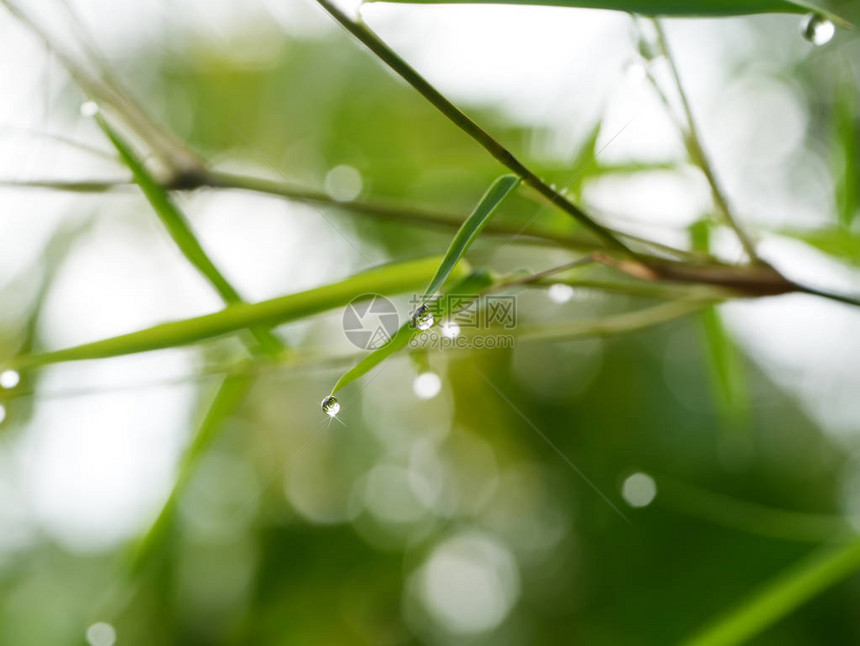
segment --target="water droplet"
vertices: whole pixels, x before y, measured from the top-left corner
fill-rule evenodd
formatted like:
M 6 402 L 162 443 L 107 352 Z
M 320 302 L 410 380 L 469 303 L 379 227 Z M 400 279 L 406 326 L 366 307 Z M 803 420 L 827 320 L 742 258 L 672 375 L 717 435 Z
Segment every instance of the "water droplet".
M 359 171 L 351 166 L 345 165 L 339 165 L 332 169 L 326 174 L 325 183 L 325 189 L 328 195 L 333 199 L 340 202 L 349 202 L 354 200 L 361 194 L 363 187 L 363 183 L 361 175 Z
M 414 310 L 410 318 L 410 323 L 412 327 L 422 331 L 427 330 L 433 326 L 434 322 L 434 317 L 431 308 L 426 304 L 422 304 Z
M 622 486 L 622 496 L 629 505 L 633 507 L 644 507 L 650 504 L 654 499 L 657 493 L 656 483 L 651 476 L 641 472 L 637 472 L 626 478 Z
M 116 631 L 112 625 L 104 622 L 98 622 L 93 624 L 87 629 L 86 636 L 87 642 L 92 646 L 113 646 L 116 641 Z
M 459 336 L 461 330 L 459 325 L 453 321 L 446 321 L 441 324 L 441 335 L 447 338 L 453 339 Z
M 558 283 L 550 286 L 548 290 L 548 295 L 551 301 L 558 304 L 564 303 L 570 300 L 574 296 L 574 291 L 572 287 L 566 284 Z
M 808 41 L 814 45 L 819 46 L 826 44 L 832 39 L 835 33 L 835 27 L 834 23 L 825 17 L 819 14 L 812 13 L 803 18 L 801 25 L 802 36 Z
M 6 416 L 6 411 L 5 407 L 1 404 L 0 405 L 0 423 L 1 423 L 5 420 Z
M 321 409 L 327 416 L 331 417 L 335 417 L 340 410 L 341 406 L 337 399 L 333 396 L 330 395 L 323 399 L 321 403 Z
M 85 101 L 80 107 L 80 114 L 84 117 L 93 117 L 99 113 L 100 109 L 97 103 L 93 101 Z
M 9 389 L 16 387 L 20 381 L 20 376 L 18 372 L 14 370 L 8 369 L 0 373 L 0 388 Z
M 413 391 L 416 396 L 421 399 L 430 399 L 436 396 L 441 391 L 441 379 L 436 373 L 430 372 L 426 372 L 417 376 L 413 383 Z

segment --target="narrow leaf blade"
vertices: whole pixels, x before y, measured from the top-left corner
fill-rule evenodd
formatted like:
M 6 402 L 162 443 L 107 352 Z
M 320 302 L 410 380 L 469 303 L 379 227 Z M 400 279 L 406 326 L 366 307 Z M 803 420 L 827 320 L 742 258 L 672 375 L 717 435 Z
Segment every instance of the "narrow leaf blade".
M 500 204 L 516 187 L 520 181 L 519 177 L 512 175 L 505 175 L 496 180 L 483 196 L 474 210 L 463 223 L 453 239 L 436 274 L 430 282 L 426 289 L 422 300 L 426 300 L 434 295 L 441 287 L 482 229 L 488 224 L 492 216 Z
M 854 83 L 843 79 L 839 83 L 833 109 L 833 149 L 836 201 L 839 225 L 850 230 L 860 208 L 860 191 L 857 184 L 860 179 L 860 126 L 857 119 L 857 98 Z
M 850 24 L 828 7 L 829 3 L 817 0 L 629 0 L 369 0 L 404 3 L 429 4 L 452 4 L 457 3 L 541 5 L 613 10 L 650 16 L 701 17 L 715 17 L 773 13 L 802 13 L 813 12 L 821 14 L 840 24 L 846 25 Z
M 841 546 L 824 546 L 788 570 L 756 593 L 732 612 L 687 642 L 687 646 L 729 646 L 744 643 L 818 594 L 860 569 L 860 540 L 855 539 Z
M 739 351 L 732 341 L 716 308 L 712 306 L 704 310 L 701 314 L 711 373 L 711 380 L 718 409 L 725 425 L 732 429 L 745 427 L 749 420 L 749 399 L 746 375 Z
M 179 210 L 166 190 L 156 181 L 128 143 L 101 115 L 96 116 L 98 124 L 113 144 L 123 161 L 131 170 L 134 180 L 138 184 L 163 224 L 184 255 L 216 289 L 226 303 L 234 303 L 241 300 L 238 293 L 210 260 L 192 231 L 184 216 Z
M 239 293 L 215 265 L 208 256 L 192 230 L 190 225 L 167 191 L 151 174 L 129 144 L 101 115 L 96 115 L 97 122 L 116 149 L 123 161 L 130 169 L 134 178 L 166 229 L 188 261 L 209 281 L 227 305 L 244 302 Z M 272 355 L 279 354 L 284 348 L 283 343 L 269 330 L 262 328 L 255 328 L 251 330 L 263 350 Z
M 182 458 L 177 478 L 169 496 L 157 518 L 140 540 L 132 547 L 128 555 L 127 574 L 130 580 L 156 555 L 161 551 L 170 534 L 179 500 L 191 479 L 200 460 L 214 440 L 227 419 L 238 409 L 251 386 L 253 380 L 243 375 L 230 375 L 222 382 L 194 438 Z

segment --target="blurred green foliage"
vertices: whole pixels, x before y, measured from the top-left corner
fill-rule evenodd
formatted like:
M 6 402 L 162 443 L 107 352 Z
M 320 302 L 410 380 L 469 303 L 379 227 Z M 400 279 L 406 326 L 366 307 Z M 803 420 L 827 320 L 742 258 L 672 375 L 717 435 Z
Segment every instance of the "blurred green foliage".
M 85 557 L 69 554 L 42 537 L 0 569 L 0 644 L 80 644 L 87 624 L 103 619 L 115 625 L 121 644 L 557 644 L 668 644 L 682 641 L 813 548 L 805 537 L 789 541 L 750 531 L 703 504 L 696 515 L 680 512 L 662 478 L 763 505 L 812 514 L 841 514 L 840 482 L 851 465 L 850 451 L 823 435 L 794 400 L 732 346 L 715 311 L 704 320 L 687 320 L 617 339 L 536 344 L 503 351 L 429 358 L 450 384 L 442 398 L 428 402 L 410 401 L 411 365 L 401 357 L 355 399 L 345 428 L 332 424 L 305 454 L 304 443 L 320 434 L 315 405 L 337 371 L 299 368 L 261 372 L 242 403 L 223 411 L 223 429 L 207 439 L 207 456 L 189 482 L 154 558 L 143 565 L 128 590 L 115 587 L 124 550 Z M 209 159 L 242 159 L 266 168 L 245 141 L 252 141 L 289 179 L 320 189 L 327 169 L 346 163 L 361 171 L 366 196 L 467 212 L 500 169 L 481 149 L 346 38 L 338 35 L 282 42 L 278 53 L 268 64 L 249 66 L 194 41 L 169 58 L 136 58 L 129 77 L 158 79 L 151 91 L 166 101 L 161 117 Z M 441 542 L 465 532 L 480 532 L 504 542 L 517 561 L 519 598 L 497 628 L 473 637 L 450 632 L 415 601 L 416 576 Z M 761 645 L 860 643 L 855 610 L 860 600 L 860 578 L 834 586 L 756 639 Z M 404 469 L 424 456 L 442 465 L 438 507 L 407 499 L 417 513 L 399 522 L 356 506 L 354 498 L 380 466 Z M 398 259 L 443 252 L 450 235 L 335 213 L 336 221 Z M 565 178 L 583 165 L 583 151 L 571 151 L 570 166 L 542 157 L 534 132 L 485 107 L 469 109 L 511 148 L 524 152 L 544 175 Z M 511 407 L 511 403 L 616 504 L 625 477 L 640 470 L 655 476 L 659 492 L 652 506 L 618 515 Z M 564 308 L 570 316 L 619 311 L 644 302 L 632 297 L 579 298 Z M 856 238 L 843 206 L 838 241 L 812 243 L 855 260 Z M 498 217 L 517 223 L 527 221 L 541 206 L 519 194 L 506 201 Z M 841 98 L 835 108 L 839 148 L 849 159 L 852 115 Z M 303 510 L 289 490 L 299 479 L 309 483 L 313 509 L 334 510 L 328 519 Z M 547 210 L 541 222 L 562 232 L 576 228 L 567 217 Z M 597 162 L 578 177 L 574 195 L 592 178 L 614 170 Z M 524 295 L 518 304 L 525 319 L 542 307 L 539 295 Z M 506 402 L 481 379 L 483 373 L 511 400 Z M 201 387 L 201 411 L 211 402 L 211 388 Z M 744 375 L 743 394 L 732 394 L 738 371 Z M 742 397 L 743 420 L 730 412 Z M 596 129 L 582 150 L 594 150 Z M 857 196 L 843 188 L 843 205 Z M 541 251 L 529 259 L 540 267 Z

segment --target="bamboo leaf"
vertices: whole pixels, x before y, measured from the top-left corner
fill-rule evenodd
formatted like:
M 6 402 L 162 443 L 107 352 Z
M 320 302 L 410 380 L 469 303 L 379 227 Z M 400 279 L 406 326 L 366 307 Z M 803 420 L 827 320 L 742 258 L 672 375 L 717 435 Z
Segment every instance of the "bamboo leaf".
M 355 366 L 340 377 L 332 389 L 332 395 L 345 386 L 364 375 L 384 360 L 406 347 L 413 338 L 421 334 L 422 330 L 414 329 L 408 320 L 388 342 L 368 355 Z M 469 296 L 477 296 L 492 285 L 493 281 L 490 275 L 483 271 L 475 271 L 461 281 L 454 284 L 445 293 L 458 296 L 458 305 L 465 306 L 466 302 L 462 297 Z M 432 309 L 435 321 L 440 321 L 450 314 L 449 307 L 452 299 L 442 297 L 428 304 Z
M 687 646 L 730 646 L 745 642 L 834 584 L 845 578 L 860 568 L 860 540 L 856 539 L 839 547 L 824 546 L 779 576 L 743 603 L 735 610 L 687 642 Z
M 241 404 L 253 381 L 246 375 L 231 375 L 226 377 L 220 386 L 194 438 L 182 457 L 176 481 L 167 500 L 158 516 L 147 532 L 133 547 L 128 555 L 127 574 L 132 577 L 138 573 L 154 555 L 158 553 L 169 535 L 175 515 L 177 503 L 194 473 L 197 464 L 212 443 L 226 419 L 230 417 Z
M 613 336 L 642 330 L 684 317 L 700 310 L 714 303 L 714 299 L 692 299 L 674 300 L 639 310 L 593 319 L 566 321 L 559 323 L 540 326 L 519 328 L 515 332 L 516 339 L 526 341 L 547 341 L 564 340 L 597 336 Z
M 439 290 L 479 233 L 489 222 L 494 212 L 501 203 L 516 187 L 520 181 L 519 177 L 512 175 L 506 175 L 497 179 L 486 192 L 474 210 L 463 223 L 455 235 L 441 263 L 437 272 L 426 288 L 422 301 L 426 300 L 431 297 Z
M 700 317 L 702 322 L 711 376 L 710 380 L 719 414 L 726 428 L 732 429 L 744 426 L 749 420 L 749 399 L 746 386 L 746 375 L 739 351 L 730 338 L 720 315 L 716 307 L 709 307 L 701 312 Z M 714 225 L 711 220 L 705 219 L 696 222 L 688 228 L 693 249 L 709 253 L 710 247 L 711 232 Z
M 782 540 L 814 543 L 818 545 L 825 541 L 849 534 L 852 530 L 852 520 L 838 515 L 818 514 L 772 507 L 758 503 L 736 498 L 662 475 L 655 477 L 659 494 L 655 502 L 665 509 L 736 531 Z
M 614 10 L 651 16 L 711 17 L 768 13 L 796 13 L 817 12 L 843 24 L 847 24 L 845 20 L 836 15 L 828 6 L 828 2 L 800 0 L 383 0 L 393 2 L 426 4 L 449 3 L 467 3 L 545 5 Z
M 709 307 L 700 314 L 703 325 L 711 373 L 711 379 L 718 408 L 726 426 L 733 428 L 745 425 L 749 418 L 749 399 L 746 387 L 747 379 L 738 349 L 731 340 L 720 315 L 715 307 Z
M 394 294 L 419 289 L 433 274 L 440 261 L 439 255 L 429 258 L 386 264 L 352 276 L 340 282 L 313 289 L 252 304 L 240 303 L 211 314 L 161 324 L 139 331 L 47 353 L 34 355 L 22 355 L 14 358 L 8 367 L 27 368 L 61 362 L 112 357 L 190 344 L 257 326 L 267 328 L 346 305 L 356 296 L 367 293 Z M 461 264 L 452 275 L 459 278 L 468 272 L 468 268 Z
M 238 292 L 210 259 L 194 234 L 187 220 L 175 204 L 168 192 L 150 173 L 128 143 L 110 125 L 101 115 L 97 113 L 96 118 L 98 124 L 113 144 L 123 161 L 130 169 L 134 178 L 170 235 L 186 258 L 213 286 L 227 305 L 236 304 L 244 302 Z M 251 330 L 263 349 L 271 354 L 277 354 L 283 350 L 283 344 L 272 332 L 264 328 L 255 328 Z
M 839 224 L 846 229 L 850 229 L 860 207 L 860 192 L 857 185 L 860 180 L 860 146 L 860 124 L 857 119 L 857 92 L 854 83 L 844 78 L 838 84 L 834 105 L 832 146 L 833 150 L 836 199 Z

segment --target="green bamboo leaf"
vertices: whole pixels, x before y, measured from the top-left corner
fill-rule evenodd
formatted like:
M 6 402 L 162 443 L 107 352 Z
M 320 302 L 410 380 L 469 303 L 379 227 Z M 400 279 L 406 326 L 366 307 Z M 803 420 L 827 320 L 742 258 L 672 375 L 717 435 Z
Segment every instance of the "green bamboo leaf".
M 857 186 L 860 179 L 860 129 L 857 119 L 857 91 L 852 80 L 842 78 L 838 84 L 833 110 L 832 125 L 833 130 L 832 143 L 833 152 L 836 198 L 839 225 L 847 229 L 851 227 L 860 209 L 860 191 Z
M 687 642 L 687 646 L 729 646 L 744 643 L 823 591 L 845 578 L 860 568 L 860 540 L 854 540 L 838 547 L 828 546 L 822 547 L 765 586 L 735 610 Z
M 702 322 L 711 376 L 711 383 L 720 417 L 727 428 L 733 429 L 745 426 L 749 419 L 749 398 L 746 386 L 746 375 L 739 351 L 730 338 L 716 307 L 709 307 L 701 312 L 700 317 Z M 689 227 L 691 242 L 694 249 L 709 253 L 711 234 L 714 224 L 707 218 L 696 222 Z
M 197 464 L 217 436 L 222 425 L 240 406 L 252 383 L 252 379 L 246 375 L 231 375 L 226 377 L 220 386 L 194 438 L 182 457 L 176 481 L 167 500 L 155 521 L 148 530 L 129 552 L 126 573 L 130 578 L 137 574 L 154 555 L 158 554 L 170 534 L 179 500 L 193 475 Z
M 185 217 L 175 204 L 168 192 L 150 173 L 128 143 L 110 125 L 101 115 L 97 113 L 96 118 L 98 124 L 113 144 L 123 161 L 131 170 L 134 180 L 140 187 L 164 226 L 183 254 L 192 264 L 212 285 L 221 297 L 225 304 L 230 305 L 244 302 L 238 292 L 210 259 L 197 239 Z M 264 328 L 253 328 L 252 332 L 262 348 L 271 354 L 279 354 L 283 349 L 283 344 L 272 332 Z
M 592 319 L 566 321 L 559 323 L 530 327 L 521 327 L 513 332 L 518 341 L 551 341 L 593 337 L 606 337 L 630 333 L 656 326 L 690 315 L 714 303 L 713 299 L 690 298 L 681 300 L 673 300 L 643 309 Z
M 709 307 L 700 314 L 703 325 L 715 398 L 721 417 L 728 428 L 742 427 L 749 421 L 749 399 L 746 385 L 747 379 L 738 349 L 731 340 L 720 315 L 715 307 Z
M 257 326 L 268 328 L 346 305 L 358 295 L 369 293 L 388 295 L 419 289 L 432 276 L 440 261 L 439 255 L 428 258 L 387 264 L 352 276 L 342 281 L 306 291 L 252 304 L 240 303 L 211 314 L 165 323 L 135 332 L 56 351 L 33 355 L 21 355 L 13 359 L 8 367 L 21 369 L 61 362 L 112 357 L 190 344 Z M 468 267 L 461 264 L 451 276 L 459 278 L 469 273 Z
M 614 10 L 651 16 L 709 17 L 769 13 L 796 13 L 817 12 L 845 25 L 845 20 L 836 15 L 828 7 L 826 2 L 801 0 L 383 0 L 393 2 L 426 4 L 449 3 L 468 3 L 542 5 Z
M 387 358 L 405 348 L 413 338 L 419 335 L 423 331 L 413 328 L 409 321 L 402 326 L 388 342 L 368 355 L 355 366 L 340 377 L 332 389 L 330 395 L 334 394 L 342 388 L 364 375 Z M 476 297 L 493 284 L 493 278 L 485 271 L 475 271 L 462 280 L 453 284 L 445 293 L 459 296 L 472 296 Z M 453 312 L 448 310 L 452 300 L 442 297 L 428 304 L 433 313 L 435 321 L 439 322 Z M 467 305 L 465 300 L 458 298 L 457 302 L 460 307 Z
M 479 233 L 489 222 L 494 212 L 504 199 L 514 190 L 521 180 L 515 175 L 506 175 L 497 179 L 486 192 L 476 207 L 460 227 L 447 250 L 436 274 L 430 282 L 425 291 L 422 302 L 431 297 L 440 289 Z
M 665 509 L 732 530 L 780 540 L 814 543 L 818 545 L 826 541 L 851 534 L 852 528 L 852 519 L 837 515 L 811 513 L 773 507 L 750 501 L 736 498 L 663 475 L 655 476 L 659 493 L 655 503 Z

